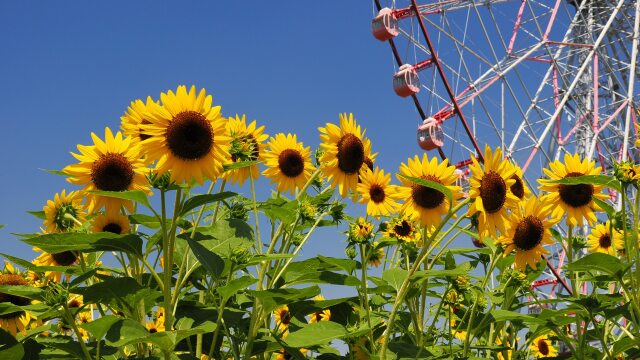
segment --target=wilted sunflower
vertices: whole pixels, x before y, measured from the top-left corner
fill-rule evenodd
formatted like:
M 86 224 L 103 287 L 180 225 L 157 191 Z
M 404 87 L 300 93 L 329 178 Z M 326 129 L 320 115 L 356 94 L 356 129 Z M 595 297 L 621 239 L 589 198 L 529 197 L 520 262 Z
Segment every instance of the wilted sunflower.
M 623 249 L 624 247 L 623 233 L 620 231 L 612 227 L 610 221 L 607 221 L 603 224 L 597 224 L 592 230 L 587 239 L 587 246 L 591 252 L 599 252 L 609 254 L 614 256 L 617 255 L 617 251 Z
M 264 151 L 267 146 L 263 143 L 269 136 L 263 133 L 265 126 L 257 127 L 255 120 L 246 126 L 246 116 L 239 117 L 237 114 L 235 118 L 230 117 L 226 124 L 226 130 L 231 139 L 229 152 L 232 163 L 247 161 L 260 161 L 264 160 Z M 227 171 L 223 175 L 224 178 L 240 185 L 250 176 L 254 179 L 258 178 L 260 174 L 258 163 L 251 166 Z
M 289 191 L 292 195 L 297 187 L 299 189 L 304 186 L 314 170 L 315 170 L 310 159 L 311 152 L 309 147 L 304 147 L 303 143 L 297 141 L 296 135 L 279 133 L 270 139 L 267 150 L 264 156 L 264 162 L 267 167 L 262 174 L 271 179 L 271 183 L 277 183 L 276 187 L 278 191 Z
M 0 328 L 10 333 L 15 337 L 18 332 L 24 335 L 27 335 L 26 330 L 32 318 L 28 312 L 24 311 L 18 311 L 16 312 L 0 315 Z M 0 286 L 29 286 L 28 282 L 21 274 L 3 274 L 0 274 Z M 31 304 L 31 300 L 27 298 L 15 295 L 8 294 L 0 292 L 0 303 L 7 302 L 17 306 L 25 306 Z
M 329 321 L 331 316 L 331 312 L 328 308 L 323 310 L 319 311 L 309 314 L 310 320 L 309 318 L 309 323 L 315 323 L 323 321 Z M 326 299 L 322 296 L 322 295 L 318 295 L 313 299 L 316 301 L 322 301 Z
M 558 160 L 549 164 L 550 169 L 543 169 L 544 173 L 550 178 L 538 180 L 541 185 L 540 190 L 550 193 L 546 195 L 555 206 L 554 210 L 561 215 L 567 212 L 567 217 L 566 221 L 568 225 L 582 225 L 585 218 L 590 225 L 597 220 L 594 211 L 601 210 L 594 201 L 594 199 L 605 199 L 609 197 L 605 194 L 601 193 L 603 186 L 592 184 L 553 184 L 552 181 L 562 179 L 582 176 L 585 175 L 598 175 L 602 172 L 600 167 L 595 167 L 595 162 L 585 159 L 581 161 L 578 154 L 573 155 L 565 154 L 564 159 L 564 164 Z
M 146 105 L 142 100 L 138 99 L 131 102 L 125 114 L 121 118 L 121 128 L 125 136 L 130 137 L 132 146 L 136 146 L 151 136 L 149 136 L 143 132 L 142 125 L 148 125 L 150 122 L 146 113 L 152 109 L 153 105 L 160 105 L 149 96 L 146 98 Z M 144 157 L 147 164 L 152 162 L 148 157 Z M 145 156 L 142 152 L 140 156 Z
M 372 245 L 372 251 L 369 252 L 367 263 L 372 266 L 377 267 L 381 265 L 385 255 L 384 250 L 384 248 L 380 247 L 381 248 L 377 248 L 378 244 L 378 242 L 373 242 Z
M 369 170 L 368 168 L 362 171 L 360 177 L 361 182 L 357 186 L 358 193 L 362 196 L 360 202 L 367 204 L 367 214 L 371 216 L 388 216 L 397 212 L 400 205 L 397 201 L 401 198 L 397 191 L 397 186 L 390 184 L 390 174 L 385 174 L 384 171 L 376 167 L 374 171 Z
M 166 93 L 161 94 L 162 107 L 151 103 L 151 109 L 144 113 L 150 124 L 141 124 L 142 134 L 150 137 L 141 143 L 142 151 L 152 160 L 157 160 L 155 171 L 161 175 L 170 171 L 171 180 L 177 183 L 195 181 L 200 184 L 204 183 L 204 178 L 215 179 L 222 173 L 224 164 L 229 157 L 228 150 L 230 139 L 225 133 L 225 126 L 226 120 L 220 113 L 220 106 L 212 106 L 212 98 L 203 88 L 196 95 L 196 87 L 192 86 L 188 92 L 185 86 L 178 86 L 176 93 L 170 90 Z
M 515 169 L 515 173 L 511 177 L 511 179 L 515 180 L 515 183 L 509 187 L 509 191 L 520 200 L 526 199 L 531 196 L 531 192 L 528 186 L 524 180 L 522 169 L 516 164 L 509 161 L 504 161 L 507 163 L 507 167 L 511 167 Z
M 80 154 L 71 153 L 80 162 L 68 166 L 63 170 L 71 176 L 66 181 L 84 186 L 83 190 L 88 191 L 96 190 L 117 192 L 131 190 L 140 190 L 148 192 L 149 190 L 145 175 L 147 171 L 139 155 L 139 148 L 131 145 L 131 138 L 127 137 L 123 138 L 122 133 L 119 132 L 114 136 L 110 129 L 105 128 L 105 141 L 101 140 L 95 133 L 90 134 L 95 144 L 91 146 L 77 145 Z M 89 202 L 88 207 L 88 212 L 94 212 L 99 210 L 104 206 L 106 210 L 118 212 L 121 206 L 125 206 L 129 212 L 133 212 L 133 205 L 132 201 L 86 193 Z
M 545 358 L 550 357 L 548 358 L 556 357 L 558 353 L 556 348 L 552 344 L 550 339 L 548 335 L 542 335 L 544 336 L 539 336 L 534 339 L 530 346 L 530 351 L 531 349 L 532 355 L 536 358 Z
M 128 217 L 121 214 L 115 213 L 104 213 L 95 217 L 92 221 L 92 230 L 94 233 L 101 232 L 108 232 L 120 235 L 129 233 L 130 229 L 130 222 Z
M 32 261 L 33 264 L 37 266 L 71 266 L 79 264 L 79 257 L 77 253 L 73 251 L 67 251 L 51 254 L 34 247 L 33 250 L 42 253 L 37 258 Z M 45 276 L 49 281 L 61 282 L 63 274 L 59 271 L 45 271 Z
M 507 228 L 507 231 L 498 238 L 497 242 L 503 246 L 505 256 L 515 249 L 515 265 L 518 270 L 524 271 L 527 264 L 535 269 L 543 254 L 550 253 L 543 246 L 554 242 L 551 238 L 550 228 L 558 222 L 559 218 L 548 218 L 553 206 L 547 199 L 540 200 L 533 196 L 524 201 L 517 209 L 512 211 Z
M 364 137 L 365 133 L 356 122 L 352 114 L 339 114 L 340 126 L 328 122 L 325 127 L 319 128 L 321 142 L 320 147 L 324 151 L 320 159 L 321 167 L 328 180 L 330 181 L 333 188 L 338 187 L 342 197 L 346 197 L 350 189 L 355 192 L 358 182 L 358 176 L 361 170 L 368 167 L 365 162 L 368 157 L 373 164 L 373 159 L 371 155 L 371 145 L 369 140 Z
M 516 173 L 516 168 L 503 158 L 501 149 L 497 148 L 494 153 L 487 144 L 484 151 L 484 166 L 480 165 L 476 159 L 472 157 L 473 162 L 470 166 L 471 176 L 469 180 L 470 185 L 469 196 L 472 200 L 467 215 L 471 216 L 478 213 L 478 228 L 480 235 L 485 233 L 495 236 L 498 229 L 502 234 L 506 231 L 505 224 L 509 216 L 507 210 L 515 208 L 518 204 L 519 198 L 514 195 L 510 189 L 518 183 L 513 177 Z
M 403 177 L 397 176 L 404 186 L 398 186 L 398 193 L 405 201 L 401 209 L 402 212 L 416 219 L 420 219 L 421 225 L 426 226 L 436 226 L 440 223 L 442 216 L 448 213 L 450 206 L 445 194 L 435 189 L 428 187 L 416 184 Z M 448 159 L 444 159 L 440 164 L 434 156 L 430 161 L 425 153 L 421 160 L 417 155 L 408 159 L 408 165 L 402 163 L 399 170 L 401 175 L 427 180 L 438 183 L 448 188 L 452 193 L 452 206 L 456 205 L 458 199 L 462 197 L 461 188 L 454 184 L 458 177 L 455 173 L 455 166 L 448 166 Z
M 283 305 L 275 310 L 273 313 L 277 330 L 283 338 L 287 336 L 289 332 L 289 324 L 292 318 L 292 316 L 287 305 Z
M 419 228 L 409 215 L 404 214 L 389 222 L 387 226 L 386 234 L 390 237 L 395 238 L 403 242 L 411 243 L 415 243 L 417 244 L 421 242 L 421 233 Z
M 70 231 L 79 228 L 85 220 L 86 211 L 86 207 L 83 203 L 83 196 L 79 191 L 74 191 L 67 193 L 63 189 L 60 193 L 56 193 L 53 200 L 48 200 L 43 209 L 45 216 L 43 223 L 44 228 L 47 233 L 58 233 Z

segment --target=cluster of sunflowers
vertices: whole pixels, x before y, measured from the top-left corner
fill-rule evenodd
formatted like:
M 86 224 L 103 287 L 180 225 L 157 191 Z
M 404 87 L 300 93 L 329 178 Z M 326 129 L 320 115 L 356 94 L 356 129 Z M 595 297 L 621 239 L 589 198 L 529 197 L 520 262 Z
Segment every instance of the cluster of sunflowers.
M 4 256 L 26 270 L 19 270 L 8 260 L 0 277 L 0 328 L 14 337 L 7 343 L 27 352 L 35 342 L 45 358 L 61 352 L 86 359 L 187 355 L 197 359 L 224 358 L 339 358 L 337 350 L 327 345 L 338 338 L 347 344 L 349 359 L 367 359 L 377 353 L 379 357 L 441 355 L 483 355 L 509 359 L 516 353 L 522 316 L 514 315 L 524 296 L 535 297 L 530 287 L 549 251 L 544 247 L 558 242 L 567 250 L 570 265 L 579 260 L 578 249 L 605 254 L 614 261 L 637 259 L 637 233 L 624 214 L 614 214 L 603 190 L 614 180 L 623 196 L 640 181 L 640 168 L 632 163 L 618 163 L 613 178 L 604 176 L 594 162 L 570 154 L 550 164 L 539 181 L 540 196 L 533 195 L 520 167 L 489 146 L 472 161 L 466 175 L 445 160 L 416 155 L 400 165 L 396 175 L 399 185 L 392 184 L 391 174 L 378 167 L 370 140 L 351 114 L 339 114 L 339 124 L 328 123 L 319 129 L 321 144 L 315 154 L 292 134 L 279 133 L 270 138 L 255 121 L 248 124 L 245 116 L 224 117 L 205 90 L 181 86 L 161 94 L 159 99 L 134 100 L 121 119 L 121 132 L 106 128 L 103 138 L 92 132 L 92 145 L 77 145 L 76 162 L 59 172 L 82 189 L 57 193 L 36 215 L 43 219 L 42 233 L 23 236 L 41 254 L 31 262 Z M 574 354 L 588 337 L 583 318 L 573 328 L 564 322 L 531 330 L 519 356 L 554 357 L 559 353 L 553 343 L 560 340 Z M 293 261 L 318 227 L 338 224 L 348 219 L 346 259 L 323 257 Z M 317 284 L 352 286 L 358 296 L 325 300 Z M 585 268 L 568 268 L 574 298 L 586 292 Z M 262 175 L 271 181 L 277 191 L 264 201 L 257 200 L 254 182 Z M 483 249 L 451 251 L 449 247 L 460 234 L 469 235 Z M 630 285 L 623 301 L 632 304 L 629 317 L 636 321 L 640 313 L 636 285 Z M 366 206 L 366 216 L 351 218 L 343 213 L 345 198 Z M 252 199 L 224 190 L 228 183 L 240 187 L 249 180 Z M 601 349 L 610 359 L 628 349 L 609 346 L 603 334 Z M 120 268 L 103 267 L 101 258 L 111 250 Z M 167 193 L 175 191 L 174 214 L 168 215 Z M 148 200 L 152 192 L 160 192 L 160 212 Z M 266 217 L 270 223 L 270 233 L 261 235 L 259 223 Z M 565 216 L 567 237 L 553 229 Z M 497 306 L 505 311 L 502 320 L 490 319 Z M 456 253 L 473 259 L 471 263 L 457 264 Z M 483 266 L 483 279 L 471 275 L 475 266 Z M 610 220 L 598 222 L 598 212 L 608 213 Z M 591 312 L 588 320 L 598 327 L 599 319 Z M 194 193 L 209 182 L 206 194 Z M 66 348 L 57 339 L 78 344 Z M 613 284 L 610 293 L 620 295 Z M 545 308 L 536 297 L 534 305 Z M 489 291 L 489 282 L 498 284 Z

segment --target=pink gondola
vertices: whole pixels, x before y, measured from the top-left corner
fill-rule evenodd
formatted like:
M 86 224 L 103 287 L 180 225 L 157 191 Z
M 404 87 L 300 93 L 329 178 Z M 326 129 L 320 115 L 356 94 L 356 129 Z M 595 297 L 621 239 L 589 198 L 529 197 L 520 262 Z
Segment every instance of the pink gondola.
M 398 72 L 393 76 L 393 87 L 395 92 L 398 96 L 405 97 L 410 96 L 419 92 L 420 90 L 420 81 L 416 70 L 413 66 L 409 64 L 405 64 L 400 67 Z
M 420 148 L 427 151 L 435 149 L 443 146 L 443 142 L 444 138 L 442 129 L 439 123 L 433 118 L 431 117 L 424 120 L 422 124 L 418 127 L 417 132 L 417 138 Z
M 375 38 L 381 41 L 387 41 L 391 39 L 399 34 L 398 26 L 398 22 L 396 17 L 391 9 L 387 8 L 382 8 L 379 12 L 377 16 L 372 20 L 372 32 Z

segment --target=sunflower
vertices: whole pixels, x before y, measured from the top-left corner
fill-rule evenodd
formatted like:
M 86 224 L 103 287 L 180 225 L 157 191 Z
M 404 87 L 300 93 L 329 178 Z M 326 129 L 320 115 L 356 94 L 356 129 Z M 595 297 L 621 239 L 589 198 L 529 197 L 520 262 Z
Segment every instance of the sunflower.
M 331 312 L 328 308 L 323 310 L 319 311 L 309 314 L 310 320 L 309 318 L 309 323 L 315 323 L 323 321 L 329 321 L 331 317 Z M 322 295 L 318 295 L 313 299 L 316 301 L 322 301 L 326 299 L 322 296 Z
M 10 333 L 15 337 L 18 332 L 26 336 L 26 330 L 32 318 L 28 312 L 24 311 L 18 311 L 11 313 L 0 315 L 0 328 Z M 0 274 L 0 286 L 29 286 L 28 282 L 21 274 L 4 274 Z M 0 292 L 0 303 L 8 302 L 16 306 L 25 306 L 31 304 L 31 300 L 27 298 Z
M 311 151 L 309 147 L 305 148 L 303 144 L 297 141 L 296 135 L 289 134 L 285 135 L 281 133 L 271 138 L 268 144 L 269 149 L 264 153 L 264 162 L 267 167 L 262 174 L 271 179 L 271 183 L 277 183 L 277 191 L 289 191 L 292 195 L 296 188 L 301 189 L 306 183 L 315 169 L 310 160 Z
M 269 137 L 263 133 L 265 126 L 257 127 L 255 120 L 247 126 L 245 114 L 240 117 L 236 114 L 235 118 L 230 117 L 226 124 L 226 133 L 230 136 L 231 140 L 229 152 L 232 163 L 247 161 L 260 161 L 264 160 L 264 153 L 266 146 L 263 142 Z M 233 183 L 237 183 L 241 186 L 250 175 L 254 179 L 258 178 L 260 174 L 258 163 L 251 166 L 227 171 L 222 175 L 225 179 L 229 180 Z
M 373 234 L 373 224 L 369 222 L 363 217 L 359 217 L 356 221 L 351 224 L 349 229 L 348 236 L 349 240 L 356 243 L 365 243 L 372 238 Z
M 517 342 L 521 339 L 517 336 L 513 345 L 510 334 L 504 331 L 504 329 L 499 332 L 501 333 L 495 338 L 495 344 L 499 346 L 503 345 L 503 337 L 506 342 L 503 346 L 509 349 L 497 353 L 498 360 L 511 360 L 512 356 L 513 348 L 517 348 Z M 506 356 L 503 355 L 506 354 Z
M 131 138 L 132 146 L 135 146 L 151 137 L 143 132 L 142 125 L 147 125 L 151 123 L 148 119 L 146 113 L 152 109 L 153 105 L 160 105 L 149 96 L 146 98 L 146 103 L 139 99 L 132 101 L 125 114 L 121 118 L 121 128 L 124 135 Z M 147 164 L 151 162 L 147 156 L 145 159 Z
M 82 311 L 78 314 L 77 323 L 77 324 L 81 326 L 78 327 L 79 334 L 81 338 L 85 341 L 89 340 L 89 335 L 88 331 L 83 328 L 82 325 L 87 324 L 93 321 L 92 316 L 90 311 Z
M 460 326 L 459 322 L 455 319 L 453 315 L 451 315 L 450 320 L 451 335 L 458 339 L 459 340 L 464 342 L 466 340 L 467 336 L 467 331 L 463 329 L 465 328 L 461 326 Z
M 92 222 L 92 230 L 94 233 L 101 232 L 108 232 L 120 235 L 129 233 L 130 229 L 130 222 L 128 217 L 121 214 L 115 213 L 104 213 L 95 217 Z
M 164 321 L 161 321 L 157 320 L 155 321 L 150 321 L 146 322 L 146 329 L 151 333 L 164 332 L 165 328 Z
M 75 294 L 77 295 L 73 295 L 68 299 L 67 303 L 67 307 L 70 309 L 78 310 L 82 308 L 84 304 L 83 303 L 83 295 L 79 295 Z
M 578 154 L 573 155 L 565 154 L 563 165 L 559 160 L 549 164 L 550 169 L 543 169 L 544 173 L 550 178 L 538 180 L 541 185 L 539 189 L 550 193 L 545 196 L 550 198 L 551 202 L 555 205 L 554 210 L 561 214 L 567 213 L 566 225 L 582 225 L 585 218 L 590 225 L 597 220 L 594 211 L 602 210 L 594 203 L 594 199 L 605 199 L 609 197 L 601 193 L 603 186 L 594 184 L 554 184 L 553 181 L 561 179 L 583 176 L 584 175 L 598 175 L 602 172 L 600 167 L 595 167 L 595 162 L 585 159 L 581 161 Z
M 553 206 L 546 198 L 540 200 L 533 196 L 524 201 L 517 209 L 512 211 L 507 228 L 507 231 L 498 238 L 497 242 L 501 244 L 504 249 L 504 256 L 508 255 L 511 251 L 515 250 L 515 265 L 518 270 L 524 271 L 527 264 L 536 270 L 536 265 L 539 261 L 542 255 L 550 253 L 542 246 L 553 243 L 549 229 L 559 221 L 557 217 L 548 218 Z
M 421 161 L 417 155 L 408 159 L 408 165 L 402 163 L 399 170 L 400 174 L 398 178 L 404 186 L 398 186 L 398 192 L 405 201 L 400 211 L 416 219 L 420 219 L 421 225 L 430 227 L 438 225 L 443 215 L 448 213 L 450 206 L 444 194 L 436 189 L 416 184 L 405 178 L 400 175 L 418 178 L 438 183 L 448 188 L 452 193 L 452 207 L 456 204 L 458 199 L 462 197 L 461 188 L 454 184 L 458 176 L 455 172 L 455 166 L 448 166 L 448 160 L 446 159 L 439 163 L 436 157 L 429 160 L 426 154 L 423 154 Z
M 501 149 L 497 148 L 494 153 L 487 144 L 484 153 L 484 166 L 480 165 L 476 159 L 472 157 L 473 162 L 470 166 L 471 176 L 469 180 L 470 187 L 469 196 L 473 200 L 466 215 L 471 216 L 478 213 L 478 229 L 480 234 L 496 235 L 498 229 L 502 234 L 506 231 L 505 224 L 509 216 L 507 210 L 517 207 L 519 199 L 510 189 L 515 186 L 516 192 L 520 193 L 515 177 L 516 173 L 516 168 L 503 158 Z
M 80 154 L 71 153 L 80 163 L 67 166 L 63 171 L 71 176 L 66 180 L 72 183 L 84 186 L 83 190 L 88 191 L 96 190 L 105 191 L 116 191 L 139 190 L 149 192 L 148 185 L 145 177 L 146 169 L 139 155 L 139 148 L 131 145 L 131 138 L 127 137 L 123 138 L 122 133 L 119 132 L 114 136 L 110 129 L 105 128 L 105 141 L 101 140 L 95 133 L 90 134 L 95 144 L 91 146 L 77 145 Z M 99 211 L 104 206 L 109 211 L 118 212 L 121 206 L 125 206 L 129 211 L 133 213 L 133 205 L 132 201 L 103 196 L 87 193 L 88 201 L 88 212 Z
M 212 107 L 212 98 L 203 88 L 196 95 L 196 87 L 192 86 L 188 92 L 185 86 L 178 86 L 176 93 L 170 90 L 166 93 L 161 94 L 162 106 L 151 104 L 151 109 L 145 113 L 150 124 L 141 125 L 142 133 L 149 137 L 141 143 L 143 153 L 147 154 L 151 160 L 157 160 L 155 171 L 161 175 L 170 171 L 171 182 L 190 182 L 193 178 L 197 183 L 202 184 L 205 176 L 211 179 L 216 179 L 223 171 L 223 163 L 229 158 L 228 149 L 230 139 L 225 133 L 225 126 L 226 120 L 220 113 L 220 106 Z
M 367 203 L 367 214 L 371 216 L 388 216 L 396 212 L 400 205 L 397 201 L 400 197 L 397 191 L 397 186 L 393 185 L 389 185 L 390 181 L 390 174 L 385 174 L 384 171 L 376 167 L 373 172 L 367 168 L 361 172 L 360 181 L 357 186 L 357 190 L 361 197 L 360 203 Z
M 83 195 L 77 191 L 72 191 L 67 194 L 63 189 L 60 193 L 56 193 L 53 200 L 48 200 L 46 205 L 42 208 L 45 214 L 45 218 L 43 222 L 44 230 L 48 233 L 60 233 L 74 230 L 80 227 L 85 220 L 86 212 L 86 207 L 83 203 Z
M 384 250 L 381 246 L 381 248 L 377 248 L 378 244 L 378 242 L 373 242 L 372 246 L 372 250 L 369 254 L 368 261 L 367 261 L 369 265 L 376 267 L 380 266 L 385 255 Z
M 620 231 L 612 227 L 610 221 L 607 221 L 603 224 L 597 224 L 592 230 L 587 239 L 587 246 L 591 252 L 597 252 L 606 253 L 615 256 L 618 250 L 622 250 L 624 248 L 623 233 Z
M 387 236 L 394 238 L 406 243 L 415 243 L 417 244 L 421 242 L 421 233 L 419 228 L 409 215 L 404 214 L 398 217 L 397 217 L 388 223 L 386 232 Z
M 338 187 L 340 193 L 343 198 L 347 196 L 349 190 L 356 191 L 360 171 L 369 166 L 365 161 L 368 157 L 373 165 L 373 160 L 370 141 L 364 137 L 365 131 L 361 131 L 360 126 L 356 124 L 353 114 L 345 114 L 339 114 L 340 122 L 340 126 L 328 122 L 325 127 L 319 128 L 321 142 L 320 147 L 324 151 L 320 159 L 321 167 L 324 173 L 330 181 L 333 188 Z
M 275 352 L 276 356 L 276 360 L 286 360 L 293 359 L 294 357 L 286 351 L 287 350 L 283 348 Z M 303 355 L 305 354 L 310 350 L 303 348 L 299 348 L 298 351 L 300 351 Z
M 516 164 L 509 161 L 505 161 L 507 168 L 511 167 L 513 169 L 515 169 L 515 173 L 509 178 L 515 181 L 515 183 L 509 187 L 509 192 L 520 200 L 526 199 L 531 196 L 531 192 L 528 186 L 524 180 L 522 169 Z M 511 168 L 507 171 L 511 173 Z
M 366 337 L 360 337 L 356 343 L 352 345 L 351 349 L 352 355 L 354 360 L 369 360 L 370 358 L 367 350 L 366 349 L 367 345 L 369 342 Z
M 47 253 L 35 247 L 32 250 L 42 252 L 37 258 L 32 261 L 33 264 L 37 266 L 73 266 L 79 264 L 79 257 L 77 253 L 73 251 L 66 251 L 58 253 Z M 62 278 L 62 272 L 58 271 L 45 271 L 45 277 L 50 281 L 61 282 Z
M 280 332 L 283 338 L 287 336 L 289 331 L 288 327 L 291 320 L 292 316 L 287 305 L 283 305 L 275 310 L 273 313 L 278 332 Z
M 535 358 L 539 358 L 556 357 L 558 353 L 556 348 L 552 344 L 550 339 L 548 335 L 542 335 L 544 336 L 539 336 L 534 339 L 530 346 L 530 350 Z

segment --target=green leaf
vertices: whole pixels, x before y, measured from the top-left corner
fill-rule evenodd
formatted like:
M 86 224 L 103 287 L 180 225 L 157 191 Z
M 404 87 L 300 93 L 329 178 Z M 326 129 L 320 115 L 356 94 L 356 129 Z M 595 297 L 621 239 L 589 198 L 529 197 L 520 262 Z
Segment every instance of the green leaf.
M 236 162 L 228 164 L 223 164 L 224 171 L 228 171 L 252 166 L 258 164 L 260 164 L 260 161 L 243 161 L 239 162 Z
M 69 336 L 44 336 L 38 338 L 38 342 L 48 347 L 60 350 L 72 355 L 74 359 L 81 359 L 85 358 L 81 347 L 79 343 Z
M 631 349 L 639 349 L 640 347 L 640 339 L 636 338 L 637 339 L 633 339 L 626 337 L 616 341 L 613 346 L 613 354 L 620 354 L 625 351 Z
M 120 319 L 112 324 L 106 332 L 105 342 L 109 345 L 118 347 L 133 343 L 139 342 L 150 335 L 146 328 L 137 322 L 129 319 Z
M 133 201 L 145 206 L 148 208 L 151 208 L 148 198 L 147 194 L 141 190 L 117 191 L 105 191 L 93 190 L 86 192 L 93 194 L 108 197 L 120 199 Z
M 28 211 L 26 212 L 40 219 L 45 220 L 46 218 L 45 212 L 43 211 Z
M 453 269 L 443 269 L 445 270 L 434 269 L 418 271 L 414 274 L 414 278 L 445 277 L 455 277 L 468 274 L 471 268 L 471 264 L 469 262 L 465 262 Z
M 278 198 L 273 198 L 269 199 L 262 203 L 259 207 L 263 211 L 266 216 L 272 220 L 280 220 L 285 224 L 289 224 L 294 221 L 298 205 L 298 202 L 294 200 L 288 200 L 284 198 L 280 197 Z
M 32 286 L 14 285 L 0 285 L 0 293 L 12 295 L 19 296 L 35 300 L 42 300 L 42 296 L 43 290 Z
M 582 271 L 587 272 L 595 270 L 611 275 L 621 276 L 625 269 L 625 265 L 616 257 L 602 253 L 592 253 L 565 266 L 566 269 L 572 271 Z
M 162 295 L 159 291 L 139 284 L 136 280 L 130 277 L 122 277 L 118 278 L 108 277 L 102 277 L 102 281 L 84 288 L 77 288 L 75 292 L 81 294 L 85 303 L 114 303 L 121 307 L 131 307 L 138 303 L 142 299 L 151 304 Z
M 226 220 L 220 220 L 211 226 L 207 227 L 198 227 L 195 234 L 194 239 L 210 251 L 214 252 L 223 257 L 229 257 L 234 249 L 247 248 L 253 245 L 253 229 L 245 222 L 238 219 L 228 219 Z M 186 239 L 190 237 L 191 233 L 185 233 L 177 236 L 182 239 Z M 186 242 L 181 245 L 186 248 Z M 178 246 L 182 242 L 177 242 Z
M 300 330 L 290 333 L 286 339 L 286 343 L 293 348 L 307 347 L 326 344 L 333 340 L 346 335 L 347 331 L 345 327 L 337 323 L 330 321 L 323 321 L 305 326 Z
M 59 253 L 67 251 L 80 251 L 84 252 L 105 251 L 121 251 L 141 256 L 142 254 L 142 240 L 139 236 L 132 234 L 119 235 L 108 232 L 102 232 L 98 233 L 57 233 L 47 234 L 32 238 L 21 240 L 30 245 L 35 246 L 48 253 Z
M 343 259 L 330 257 L 326 257 L 318 254 L 317 258 L 322 262 L 332 266 L 325 269 L 330 270 L 342 270 L 350 274 L 358 268 L 358 262 L 348 259 Z
M 418 185 L 427 187 L 439 191 L 447 197 L 447 198 L 450 205 L 453 199 L 453 195 L 450 189 L 443 185 L 439 183 L 432 181 L 424 179 L 413 177 L 407 176 L 402 174 L 398 174 L 399 177 L 406 179 Z
M 216 288 L 216 290 L 222 297 L 224 302 L 225 301 L 243 289 L 246 289 L 258 280 L 249 276 L 244 276 L 239 278 L 231 280 L 230 282 L 223 286 Z
M 22 345 L 8 332 L 3 329 L 0 329 L 0 359 L 14 360 L 19 360 L 23 358 L 24 354 L 24 349 Z
M 3 253 L 0 253 L 0 257 L 1 256 L 20 266 L 24 267 L 25 269 L 29 269 L 36 268 L 37 266 L 28 261 Z
M 488 314 L 497 322 L 509 321 L 518 320 L 528 324 L 543 324 L 545 321 L 536 317 L 526 314 L 506 310 L 498 309 L 494 309 Z
M 91 333 L 96 339 L 101 340 L 106 334 L 113 325 L 123 319 L 119 317 L 112 315 L 105 315 L 93 321 L 87 323 L 81 324 L 81 327 Z
M 44 169 L 40 168 L 39 170 L 40 170 L 51 173 L 52 174 L 68 177 L 70 175 L 60 170 L 54 170 Z
M 142 225 L 151 229 L 156 229 L 161 227 L 161 221 L 156 217 L 151 215 L 141 214 L 133 214 L 128 216 L 131 223 L 136 224 Z M 170 224 L 169 219 L 166 224 Z
M 215 194 L 207 194 L 197 195 L 190 198 L 183 204 L 180 214 L 181 217 L 186 214 L 190 211 L 200 206 L 214 202 L 218 202 L 237 195 L 236 193 L 232 192 L 222 192 Z
M 23 310 L 22 308 L 9 302 L 4 302 L 0 303 L 0 316 L 8 314 L 12 314 L 18 312 L 22 312 Z
M 272 311 L 281 306 L 294 302 L 308 299 L 320 294 L 321 290 L 317 285 L 300 289 L 274 289 L 257 291 L 250 290 L 249 293 L 262 301 L 264 310 L 267 313 Z
M 593 200 L 604 212 L 611 218 L 615 215 L 615 209 L 610 205 L 606 202 L 597 198 L 594 197 Z
M 623 191 L 622 190 L 620 184 L 615 178 L 605 175 L 582 175 L 584 176 L 570 177 L 566 177 L 562 179 L 554 180 L 546 180 L 543 182 L 550 184 L 560 184 L 571 185 L 584 184 L 599 185 L 611 188 L 619 192 Z
M 213 252 L 209 250 L 205 247 L 196 241 L 190 238 L 187 238 L 187 241 L 193 253 L 196 258 L 213 278 L 218 279 L 224 270 L 225 265 L 223 260 L 220 256 Z
M 288 286 L 299 284 L 311 283 L 318 284 L 328 284 L 350 286 L 357 286 L 361 284 L 361 281 L 357 278 L 350 275 L 340 274 L 329 271 L 319 271 L 308 271 L 300 273 L 288 271 L 284 274 L 283 278 Z
M 384 271 L 382 275 L 382 279 L 386 281 L 390 285 L 398 292 L 400 288 L 408 275 L 408 271 L 403 269 L 395 268 L 391 268 Z

